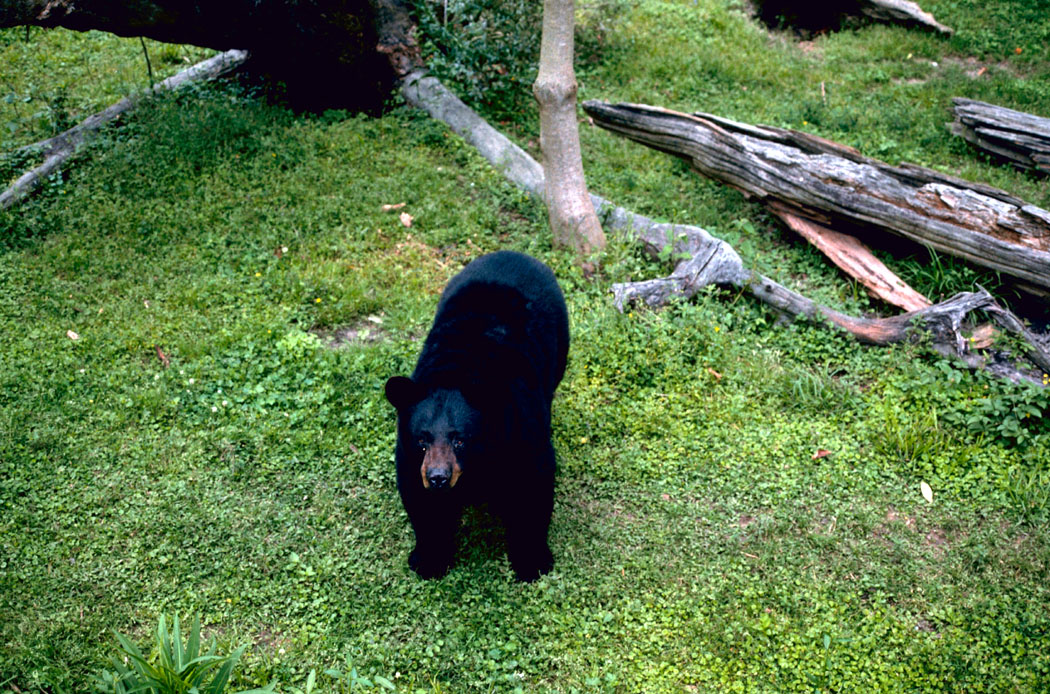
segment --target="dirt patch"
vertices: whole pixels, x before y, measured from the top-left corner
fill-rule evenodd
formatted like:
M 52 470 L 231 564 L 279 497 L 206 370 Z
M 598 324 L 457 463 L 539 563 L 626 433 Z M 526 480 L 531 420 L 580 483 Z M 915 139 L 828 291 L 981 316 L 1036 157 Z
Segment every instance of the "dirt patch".
M 1011 64 L 1005 61 L 995 62 L 984 62 L 975 57 L 965 57 L 949 56 L 937 61 L 916 58 L 916 60 L 929 65 L 932 69 L 930 73 L 924 77 L 893 80 L 898 84 L 922 84 L 941 75 L 946 68 L 955 67 L 962 69 L 966 77 L 975 80 L 990 76 L 996 73 L 1005 73 L 1010 77 L 1017 78 L 1021 76 Z
M 319 327 L 313 328 L 309 331 L 317 336 L 325 347 L 331 349 L 338 349 L 353 345 L 365 345 L 377 343 L 388 338 L 388 334 L 383 327 L 383 319 L 381 315 L 371 315 L 346 326 L 336 327 Z
M 934 528 L 926 533 L 925 542 L 928 546 L 940 548 L 944 548 L 947 544 L 947 537 L 943 530 L 938 528 Z

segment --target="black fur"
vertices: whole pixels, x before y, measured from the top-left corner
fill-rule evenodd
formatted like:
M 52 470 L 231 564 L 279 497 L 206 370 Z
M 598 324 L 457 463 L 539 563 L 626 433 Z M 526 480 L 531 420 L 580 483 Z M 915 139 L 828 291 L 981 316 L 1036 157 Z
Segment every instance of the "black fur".
M 551 407 L 554 392 L 564 373 L 569 345 L 568 318 L 563 296 L 552 272 L 540 262 L 522 253 L 503 251 L 477 258 L 449 282 L 441 298 L 433 324 L 411 378 L 393 377 L 386 384 L 387 399 L 399 410 L 396 453 L 398 489 L 416 535 L 416 546 L 409 558 L 410 566 L 423 578 L 442 576 L 452 565 L 455 533 L 464 505 L 485 502 L 506 525 L 509 560 L 519 580 L 532 581 L 550 570 L 554 562 L 546 540 L 553 504 L 555 459 L 550 437 Z M 421 470 L 427 450 L 433 458 L 447 464 L 452 458 L 462 473 L 454 486 L 437 488 L 444 478 L 435 475 L 426 487 Z

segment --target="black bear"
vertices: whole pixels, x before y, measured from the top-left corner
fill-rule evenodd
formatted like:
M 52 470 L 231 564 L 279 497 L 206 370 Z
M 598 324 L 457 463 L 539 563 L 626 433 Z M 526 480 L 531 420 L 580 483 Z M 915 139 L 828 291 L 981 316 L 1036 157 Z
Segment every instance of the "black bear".
M 568 315 L 563 296 L 552 271 L 538 260 L 518 252 L 500 251 L 475 259 L 449 282 L 439 301 L 436 315 L 411 378 L 396 376 L 386 381 L 386 397 L 398 412 L 398 433 L 395 454 L 398 490 L 417 539 L 408 564 L 423 578 L 440 577 L 451 567 L 455 543 L 454 537 L 465 505 L 484 502 L 505 524 L 508 556 L 518 580 L 531 581 L 550 571 L 554 561 L 546 540 L 553 506 L 555 458 L 550 436 L 552 398 L 565 370 L 569 343 Z

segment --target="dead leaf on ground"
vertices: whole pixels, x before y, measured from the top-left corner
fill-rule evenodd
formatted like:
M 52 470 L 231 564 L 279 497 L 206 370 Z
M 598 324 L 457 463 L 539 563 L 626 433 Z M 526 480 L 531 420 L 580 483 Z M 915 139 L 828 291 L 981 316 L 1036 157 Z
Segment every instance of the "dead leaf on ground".
M 166 369 L 170 366 L 170 360 L 168 356 L 162 350 L 159 345 L 155 345 L 155 348 L 158 358 Z
M 67 330 L 66 334 L 68 338 L 75 341 L 79 339 L 80 337 L 77 333 L 72 330 Z
M 406 212 L 402 212 L 399 217 L 401 224 L 407 228 L 411 227 L 414 217 Z
M 923 497 L 928 503 L 933 503 L 933 493 L 931 487 L 924 481 L 920 481 L 920 490 Z
M 829 456 L 831 453 L 831 451 L 824 449 L 819 449 L 812 455 L 812 459 L 815 460 Z
M 399 209 L 405 207 L 407 203 L 405 202 L 394 204 L 386 204 L 382 205 L 382 211 L 387 212 L 385 211 L 390 211 Z

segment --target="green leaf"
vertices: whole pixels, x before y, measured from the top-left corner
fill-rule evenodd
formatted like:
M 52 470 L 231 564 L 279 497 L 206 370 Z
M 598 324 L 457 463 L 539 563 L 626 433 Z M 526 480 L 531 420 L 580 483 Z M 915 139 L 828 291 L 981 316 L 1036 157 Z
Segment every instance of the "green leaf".
M 191 660 L 195 659 L 199 656 L 200 642 L 200 622 L 199 615 L 195 615 L 191 628 L 187 644 L 186 653 L 187 658 Z
M 181 673 L 183 670 L 184 655 L 183 646 L 181 639 L 180 623 L 178 613 L 173 616 L 173 632 L 172 637 L 173 663 L 175 671 Z
M 239 660 L 246 647 L 246 644 L 234 651 L 226 660 L 219 669 L 215 677 L 205 691 L 208 694 L 221 694 L 225 688 L 233 669 Z

